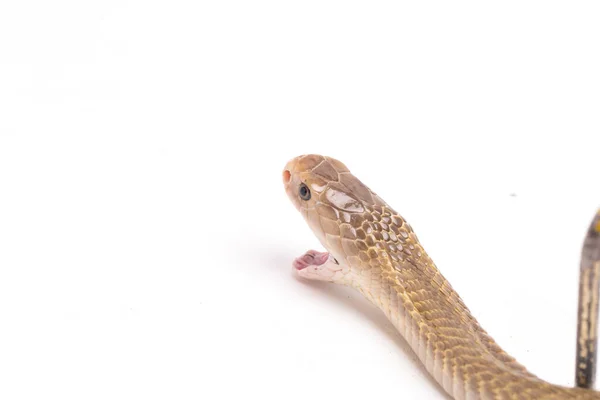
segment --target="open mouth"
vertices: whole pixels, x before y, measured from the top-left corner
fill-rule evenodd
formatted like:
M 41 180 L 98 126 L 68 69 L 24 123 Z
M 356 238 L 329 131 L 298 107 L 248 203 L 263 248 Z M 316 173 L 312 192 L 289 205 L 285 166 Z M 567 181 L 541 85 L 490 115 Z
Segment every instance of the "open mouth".
M 337 260 L 329 255 L 331 254 L 327 252 L 319 252 L 312 250 L 310 250 L 300 257 L 296 258 L 293 264 L 296 270 L 302 270 L 308 267 L 313 266 L 321 266 L 329 260 L 330 256 L 337 265 Z

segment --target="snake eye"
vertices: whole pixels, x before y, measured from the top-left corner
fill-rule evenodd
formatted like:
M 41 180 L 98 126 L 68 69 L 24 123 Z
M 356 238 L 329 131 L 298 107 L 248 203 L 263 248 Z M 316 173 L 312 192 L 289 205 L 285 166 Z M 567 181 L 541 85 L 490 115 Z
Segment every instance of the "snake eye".
M 299 187 L 299 194 L 300 198 L 306 201 L 308 201 L 311 197 L 311 193 L 309 188 L 303 183 L 301 183 Z

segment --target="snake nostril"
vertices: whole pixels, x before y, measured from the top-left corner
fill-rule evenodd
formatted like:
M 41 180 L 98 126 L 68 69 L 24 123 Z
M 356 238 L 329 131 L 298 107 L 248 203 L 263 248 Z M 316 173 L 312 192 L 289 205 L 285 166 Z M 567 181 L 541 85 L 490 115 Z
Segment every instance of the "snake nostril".
M 283 173 L 283 180 L 284 184 L 286 184 L 290 182 L 291 178 L 291 174 L 289 170 L 285 170 Z

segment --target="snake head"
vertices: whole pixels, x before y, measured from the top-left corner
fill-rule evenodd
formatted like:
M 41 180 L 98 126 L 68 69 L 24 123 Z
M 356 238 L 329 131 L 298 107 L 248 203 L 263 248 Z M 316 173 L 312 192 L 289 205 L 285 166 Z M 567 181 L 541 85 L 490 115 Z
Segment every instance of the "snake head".
M 333 158 L 313 154 L 296 157 L 288 162 L 283 172 L 283 181 L 288 197 L 303 216 L 313 232 L 332 257 L 330 266 L 335 268 L 336 263 L 355 271 L 368 267 L 369 249 L 374 243 L 371 236 L 371 244 L 367 245 L 373 226 L 373 215 L 382 215 L 385 204 L 381 199 L 352 174 L 344 164 Z M 304 265 L 300 262 L 296 267 Z M 316 266 L 313 262 L 310 266 Z

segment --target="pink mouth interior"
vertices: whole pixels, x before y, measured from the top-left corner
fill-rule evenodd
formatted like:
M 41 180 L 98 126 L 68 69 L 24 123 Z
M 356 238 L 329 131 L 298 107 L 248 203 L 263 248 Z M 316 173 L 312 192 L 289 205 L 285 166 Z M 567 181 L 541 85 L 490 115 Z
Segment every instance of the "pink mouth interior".
M 308 250 L 302 257 L 296 258 L 293 264 L 297 270 L 301 270 L 306 268 L 310 266 L 320 266 L 324 264 L 329 258 L 329 252 L 319 252 L 312 250 Z

